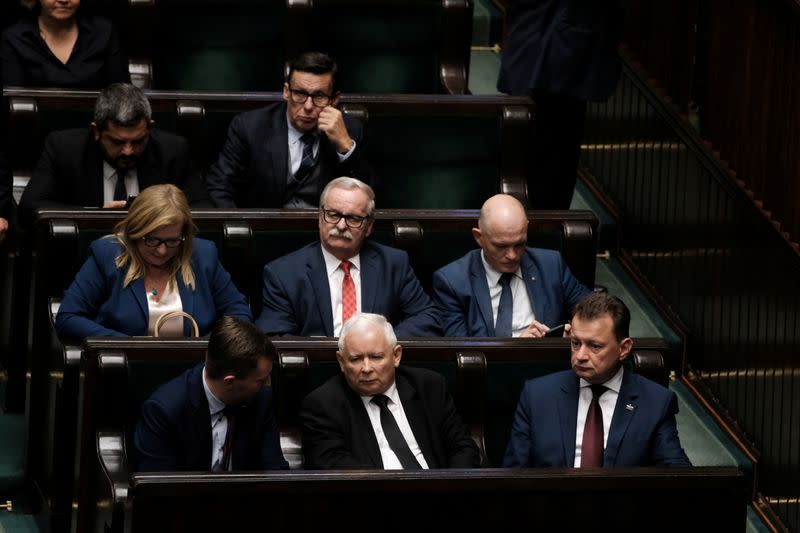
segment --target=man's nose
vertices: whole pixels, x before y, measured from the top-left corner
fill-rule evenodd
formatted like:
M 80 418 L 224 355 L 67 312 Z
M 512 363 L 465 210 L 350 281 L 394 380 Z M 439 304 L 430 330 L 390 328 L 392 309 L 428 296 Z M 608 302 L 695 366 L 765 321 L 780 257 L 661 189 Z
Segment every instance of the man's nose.
M 336 224 L 337 229 L 341 231 L 345 231 L 347 227 L 345 217 L 341 217 L 337 223 Z
M 122 147 L 122 154 L 126 156 L 131 156 L 134 152 L 133 144 L 131 143 L 124 143 Z
M 303 104 L 304 109 L 307 113 L 311 113 L 314 109 L 313 101 L 311 96 L 308 96 L 306 100 Z

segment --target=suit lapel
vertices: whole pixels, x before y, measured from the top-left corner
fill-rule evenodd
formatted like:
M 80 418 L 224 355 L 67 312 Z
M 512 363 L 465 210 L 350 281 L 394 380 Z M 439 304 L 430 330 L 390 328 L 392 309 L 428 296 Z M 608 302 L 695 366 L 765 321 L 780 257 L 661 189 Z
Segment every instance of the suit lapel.
M 314 295 L 308 295 L 315 300 L 312 305 L 316 305 L 323 328 L 326 336 L 333 337 L 333 320 L 332 316 L 330 287 L 328 282 L 326 265 L 322 253 L 320 243 L 315 243 L 312 247 L 307 265 L 307 270 L 306 274 L 314 291 Z
M 184 283 L 181 274 L 176 275 L 178 289 L 181 299 L 181 303 L 183 311 L 193 316 L 194 292 L 187 287 Z M 183 320 L 183 335 L 186 337 L 190 337 L 193 333 L 190 324 L 188 320 Z
M 630 371 L 624 368 L 622 383 L 614 411 L 608 437 L 606 443 L 604 458 L 604 466 L 611 467 L 615 466 L 622 440 L 636 410 L 639 393 L 637 388 L 633 382 Z
M 426 410 L 421 398 L 409 381 L 403 375 L 396 375 L 396 385 L 402 404 L 403 410 L 416 440 L 430 469 L 446 466 L 438 464 L 435 453 L 431 446 L 432 441 L 432 437 L 429 432 L 428 426 L 425 422 L 427 418 Z
M 139 278 L 130 283 L 126 290 L 130 292 L 136 302 L 143 317 L 144 324 L 149 324 L 149 308 L 146 295 L 146 289 L 144 283 L 144 278 Z M 145 326 L 145 336 L 147 333 L 147 326 Z
M 207 469 L 211 470 L 212 449 L 211 418 L 208 404 L 202 382 L 203 366 L 199 364 L 194 370 L 188 382 L 189 389 L 187 393 L 191 408 L 191 429 L 194 438 L 190 442 L 196 443 L 192 455 L 198 457 L 196 462 L 205 464 Z M 195 463 L 192 457 L 187 457 L 187 464 L 191 466 Z
M 544 307 L 546 298 L 540 297 L 535 293 L 540 293 L 539 288 L 541 278 L 538 269 L 529 256 L 526 249 L 526 253 L 523 256 L 521 271 L 528 295 L 531 304 L 535 319 L 541 321 L 545 315 L 545 311 Z
M 365 406 L 360 396 L 353 391 L 347 383 L 343 375 L 339 375 L 340 384 L 346 392 L 345 395 L 349 404 L 354 417 L 354 427 L 352 433 L 354 439 L 360 439 L 363 447 L 366 451 L 369 457 L 371 464 L 378 468 L 383 468 L 383 462 L 376 436 L 370 419 Z M 355 451 L 356 447 L 351 447 Z
M 289 170 L 288 165 L 289 158 L 288 141 L 288 130 L 286 108 L 285 102 L 279 109 L 279 112 L 274 116 L 274 120 L 271 131 L 275 133 L 268 136 L 265 142 L 265 148 L 267 157 L 271 157 L 272 168 L 275 179 L 266 181 L 273 183 L 275 187 L 275 194 L 280 200 L 282 206 L 287 199 L 285 198 L 287 186 L 287 182 Z
M 156 131 L 151 130 L 151 136 L 147 145 L 136 168 L 137 180 L 140 192 L 154 184 L 165 181 L 164 177 L 156 175 L 155 152 L 155 137 L 157 137 Z
M 104 158 L 97 142 L 92 136 L 89 142 L 87 153 L 87 165 L 90 173 L 86 185 L 88 189 L 85 199 L 94 198 L 94 205 L 101 208 L 104 204 L 104 185 L 103 166 Z
M 367 245 L 360 252 L 361 276 L 360 274 L 361 288 L 361 312 L 381 313 L 386 311 L 375 308 L 375 302 L 379 278 L 380 277 L 374 250 Z
M 488 336 L 495 336 L 494 322 L 488 284 L 486 278 L 486 273 L 481 258 L 481 254 L 480 250 L 476 250 L 472 254 L 469 267 L 470 281 L 472 293 L 477 301 L 478 307 L 485 324 L 486 331 Z
M 570 372 L 566 377 L 561 386 L 561 394 L 558 399 L 557 406 L 563 447 L 564 459 L 564 467 L 573 467 L 575 459 L 576 429 L 579 385 L 577 377 Z

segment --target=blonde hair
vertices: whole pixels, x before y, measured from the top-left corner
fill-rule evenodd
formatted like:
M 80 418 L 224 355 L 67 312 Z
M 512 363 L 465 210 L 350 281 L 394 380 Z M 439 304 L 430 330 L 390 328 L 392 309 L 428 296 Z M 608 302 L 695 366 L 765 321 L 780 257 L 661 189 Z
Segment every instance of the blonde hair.
M 122 286 L 127 287 L 130 283 L 146 275 L 146 267 L 138 248 L 138 241 L 163 226 L 174 224 L 181 224 L 184 241 L 178 252 L 169 264 L 171 282 L 179 271 L 185 285 L 193 290 L 195 279 L 191 264 L 193 238 L 197 230 L 193 222 L 186 197 L 180 189 L 169 183 L 148 187 L 137 196 L 130 208 L 127 216 L 114 227 L 114 236 L 123 247 L 122 252 L 115 258 L 118 269 L 130 265 Z

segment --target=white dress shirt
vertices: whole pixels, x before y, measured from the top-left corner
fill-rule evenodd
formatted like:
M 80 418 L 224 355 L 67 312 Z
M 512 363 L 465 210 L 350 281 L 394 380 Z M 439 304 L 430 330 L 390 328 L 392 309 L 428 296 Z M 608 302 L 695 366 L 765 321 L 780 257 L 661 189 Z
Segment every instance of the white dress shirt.
M 604 449 L 607 442 L 609 432 L 620 389 L 624 371 L 621 365 L 618 372 L 609 380 L 603 384 L 607 389 L 600 397 L 598 401 L 603 415 L 604 443 Z M 581 457 L 582 441 L 587 414 L 593 395 L 590 384 L 581 377 L 577 416 L 575 455 L 574 467 L 580 467 L 581 461 Z
M 402 406 L 395 382 L 382 394 L 390 398 L 386 405 L 394 418 L 412 453 L 423 469 L 429 469 L 426 461 L 412 431 Z M 380 418 L 380 407 L 371 402 L 373 396 L 361 396 L 377 439 L 383 464 L 385 470 L 403 469 L 402 465 L 394 452 L 391 448 L 384 434 Z
M 343 323 L 342 318 L 342 285 L 344 278 L 344 271 L 340 268 L 342 261 L 337 258 L 320 245 L 322 250 L 323 257 L 325 261 L 331 297 L 331 306 L 333 321 L 333 336 L 339 337 Z M 350 271 L 350 275 L 355 285 L 356 297 L 356 312 L 361 312 L 361 293 L 360 270 L 360 256 L 356 255 L 348 260 L 351 264 Z
M 117 170 L 104 160 L 103 165 L 103 205 L 114 200 L 114 196 L 117 180 Z M 125 184 L 128 197 L 139 195 L 138 176 L 136 168 L 134 168 L 125 172 Z
M 510 284 L 513 304 L 512 325 L 512 337 L 520 337 L 535 319 L 532 303 L 529 298 L 527 288 L 521 274 L 521 270 L 519 267 L 511 279 Z M 486 260 L 482 250 L 481 257 L 486 274 L 486 279 L 488 284 L 493 316 L 493 324 L 496 324 L 498 309 L 502 292 L 502 287 L 500 280 L 502 274 L 493 269 Z
M 204 367 L 203 372 L 203 386 L 208 403 L 211 420 L 212 442 L 212 455 L 209 469 L 218 462 L 222 460 L 224 447 L 228 426 L 227 418 L 224 413 L 226 404 L 217 398 L 211 391 L 207 383 L 206 371 Z M 230 463 L 233 463 L 232 458 Z

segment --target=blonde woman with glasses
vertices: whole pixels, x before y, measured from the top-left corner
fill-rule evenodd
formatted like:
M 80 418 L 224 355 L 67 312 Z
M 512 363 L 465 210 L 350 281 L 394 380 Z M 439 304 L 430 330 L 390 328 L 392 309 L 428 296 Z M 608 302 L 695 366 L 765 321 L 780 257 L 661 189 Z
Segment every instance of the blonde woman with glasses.
M 79 339 L 89 336 L 138 336 L 153 335 L 156 322 L 165 313 L 183 311 L 191 315 L 198 324 L 200 336 L 209 333 L 215 321 L 226 314 L 252 322 L 252 315 L 243 295 L 237 290 L 228 273 L 220 263 L 215 245 L 211 242 L 194 236 L 196 231 L 184 192 L 171 184 L 150 186 L 134 200 L 127 216 L 114 227 L 114 234 L 98 239 L 91 244 L 89 256 L 65 294 L 56 319 L 56 329 L 59 335 Z M 165 321 L 160 331 L 161 336 L 182 336 L 191 334 L 190 323 L 179 316 Z

